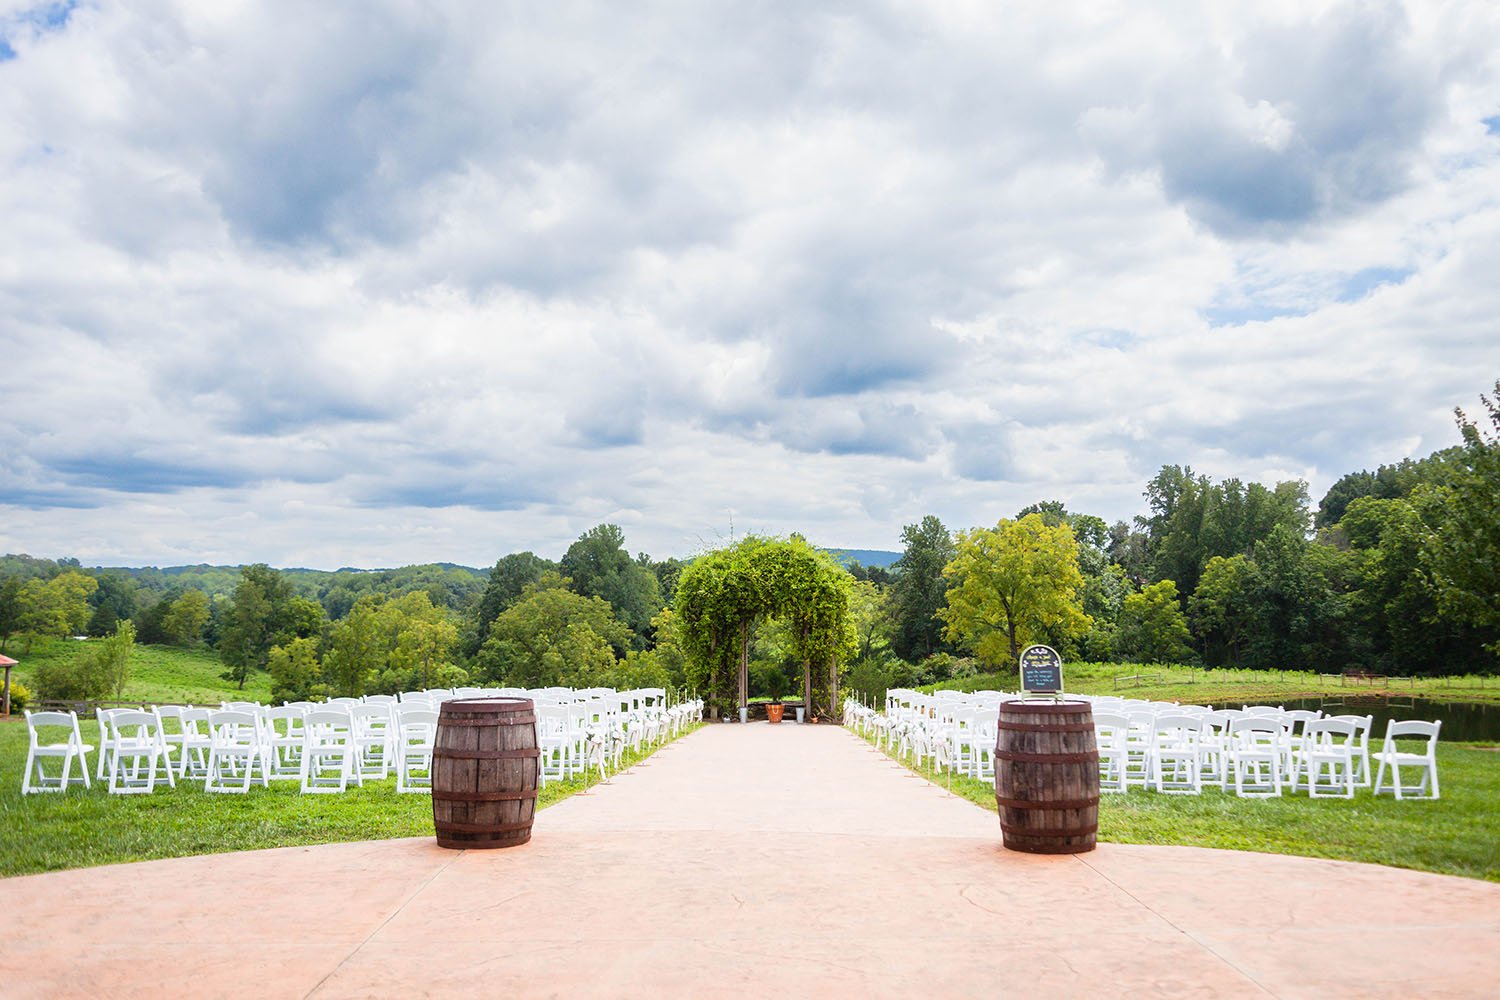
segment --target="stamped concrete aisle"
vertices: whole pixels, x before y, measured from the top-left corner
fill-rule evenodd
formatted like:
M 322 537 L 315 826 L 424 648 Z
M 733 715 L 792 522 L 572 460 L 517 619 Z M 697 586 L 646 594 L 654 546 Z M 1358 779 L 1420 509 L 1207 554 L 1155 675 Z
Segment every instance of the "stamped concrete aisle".
M 708 726 L 605 785 L 539 813 L 532 843 L 503 851 L 445 852 L 428 839 L 371 842 L 142 863 L 0 881 L 5 946 L 0 951 L 0 993 L 8 997 L 465 997 L 738 997 L 744 995 L 902 997 L 1490 997 L 1500 976 L 1500 885 L 1366 865 L 1195 849 L 1105 845 L 1085 856 L 1039 858 L 1002 850 L 996 817 L 917 778 L 836 726 Z

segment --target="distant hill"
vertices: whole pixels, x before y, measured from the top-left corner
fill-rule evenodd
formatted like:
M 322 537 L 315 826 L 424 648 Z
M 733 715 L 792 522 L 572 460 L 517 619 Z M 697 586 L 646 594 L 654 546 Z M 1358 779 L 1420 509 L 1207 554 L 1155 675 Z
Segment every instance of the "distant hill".
M 831 549 L 825 549 L 846 566 L 856 562 L 866 567 L 889 568 L 902 557 L 902 552 L 882 550 L 850 549 Z

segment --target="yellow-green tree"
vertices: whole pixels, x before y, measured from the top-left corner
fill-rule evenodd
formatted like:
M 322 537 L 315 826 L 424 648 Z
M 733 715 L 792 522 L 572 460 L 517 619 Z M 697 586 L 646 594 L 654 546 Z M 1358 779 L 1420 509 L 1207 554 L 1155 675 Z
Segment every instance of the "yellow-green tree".
M 978 528 L 958 534 L 956 555 L 943 571 L 949 582 L 946 607 L 938 611 L 950 639 L 971 648 L 982 661 L 993 667 L 1015 664 L 1023 647 L 1046 636 L 1082 635 L 1093 623 L 1082 609 L 1081 596 L 1084 581 L 1079 565 L 1077 542 L 1068 524 L 1047 525 L 1041 515 L 1033 513 L 1014 521 L 1002 519 L 993 529 Z

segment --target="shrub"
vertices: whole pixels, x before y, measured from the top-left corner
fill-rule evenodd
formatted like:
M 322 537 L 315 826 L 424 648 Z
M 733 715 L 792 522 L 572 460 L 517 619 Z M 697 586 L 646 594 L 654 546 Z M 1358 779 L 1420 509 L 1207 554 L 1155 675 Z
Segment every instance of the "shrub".
M 30 691 L 18 682 L 13 682 L 10 687 L 10 708 L 12 713 L 17 713 L 27 708 L 31 701 Z
M 111 682 L 107 663 L 100 651 L 86 646 L 72 661 L 61 660 L 42 663 L 37 669 L 34 678 L 38 698 L 49 701 L 95 701 L 104 697 L 110 690 Z

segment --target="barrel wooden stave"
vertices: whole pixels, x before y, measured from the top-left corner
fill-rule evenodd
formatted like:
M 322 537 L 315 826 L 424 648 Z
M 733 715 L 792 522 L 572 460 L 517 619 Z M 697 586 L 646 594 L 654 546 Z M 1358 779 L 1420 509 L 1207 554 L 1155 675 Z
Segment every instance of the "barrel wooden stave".
M 1086 702 L 1043 703 L 1011 701 L 1000 705 L 997 736 L 995 783 L 1004 847 L 1022 852 L 1052 854 L 1084 853 L 1096 846 L 1099 791 L 1098 757 L 1091 706 Z
M 439 846 L 460 849 L 488 849 L 518 846 L 530 840 L 541 759 L 537 745 L 534 706 L 530 699 L 495 699 L 449 700 L 441 706 L 434 744 L 432 794 L 434 825 Z

